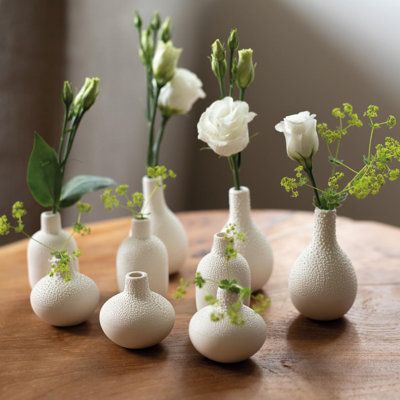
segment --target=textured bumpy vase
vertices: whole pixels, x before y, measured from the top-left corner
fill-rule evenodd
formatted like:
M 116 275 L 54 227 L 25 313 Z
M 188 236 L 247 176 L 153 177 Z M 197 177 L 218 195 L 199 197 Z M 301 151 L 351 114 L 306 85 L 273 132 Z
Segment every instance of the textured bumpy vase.
M 317 320 L 332 320 L 342 317 L 353 305 L 357 291 L 357 281 L 354 269 L 349 259 L 339 246 L 336 239 L 336 211 L 327 211 L 316 208 L 314 215 L 314 229 L 311 243 L 300 256 L 291 270 L 289 278 L 289 289 L 292 302 L 299 312 L 305 316 Z
M 112 341 L 118 345 L 126 348 L 135 349 L 150 347 L 160 342 L 169 334 L 173 327 L 175 319 L 175 312 L 171 304 L 162 296 L 150 290 L 147 273 L 140 271 L 134 271 L 126 275 L 124 291 L 110 298 L 102 307 L 100 313 L 100 324 L 106 336 Z
M 239 254 L 235 258 L 228 261 L 225 257 L 225 251 L 227 243 L 223 233 L 216 233 L 214 237 L 212 248 L 210 253 L 203 257 L 197 267 L 197 272 L 201 273 L 202 277 L 207 280 L 212 280 L 213 282 L 208 282 L 201 288 L 196 287 L 196 306 L 198 311 L 209 304 L 203 298 L 208 294 L 217 295 L 218 282 L 223 279 L 235 279 L 244 287 L 250 287 L 250 271 L 249 266 L 245 258 Z M 249 300 L 245 302 L 248 304 Z
M 127 273 L 139 269 L 147 273 L 149 281 L 150 289 L 166 297 L 169 279 L 168 268 L 168 256 L 166 248 L 162 241 L 156 236 L 151 234 L 151 227 L 149 219 L 142 220 L 132 219 L 131 229 L 128 237 L 121 244 L 118 250 L 116 261 L 117 282 L 119 291 L 123 291 L 125 286 L 125 278 Z
M 49 211 L 41 213 L 41 229 L 32 236 L 34 238 L 29 240 L 27 253 L 28 269 L 28 275 L 31 288 L 42 278 L 48 274 L 50 270 L 50 264 L 51 252 L 49 248 L 56 250 L 67 250 L 70 255 L 77 247 L 74 238 L 70 237 L 70 234 L 63 230 L 61 224 L 61 217 L 59 213 L 53 213 Z M 74 269 L 78 269 L 78 261 L 74 260 Z M 39 244 L 37 241 L 38 241 L 44 245 Z
M 91 316 L 98 304 L 99 300 L 99 291 L 94 281 L 88 277 L 76 271 L 72 271 L 72 279 L 66 282 L 61 276 L 57 275 L 51 277 L 48 275 L 37 282 L 32 291 L 30 298 L 32 309 L 39 318 L 51 325 L 58 326 L 71 326 L 79 324 L 85 321 Z
M 148 178 L 146 175 L 143 179 L 143 191 L 146 201 L 146 207 L 145 212 L 150 213 L 151 228 L 151 232 L 159 238 L 163 242 L 167 249 L 169 266 L 169 273 L 172 274 L 178 272 L 184 263 L 188 253 L 188 240 L 182 224 L 175 214 L 170 210 L 165 201 L 164 192 L 162 188 L 155 189 L 159 183 L 159 179 L 153 178 Z
M 238 244 L 238 250 L 245 258 L 249 264 L 251 276 L 251 289 L 254 291 L 261 289 L 269 279 L 271 275 L 273 267 L 273 256 L 271 247 L 266 237 L 258 228 L 254 223 L 251 217 L 250 192 L 247 187 L 241 187 L 240 191 L 232 187 L 229 191 L 229 215 L 228 224 L 235 224 L 238 231 L 245 233 L 247 239 L 243 242 Z
M 248 307 L 243 304 L 239 312 L 240 312 L 244 321 L 243 325 L 236 325 L 231 322 L 227 316 L 218 321 L 212 321 L 210 317 L 211 313 L 215 312 L 217 313 L 226 312 L 230 305 L 237 301 L 238 295 L 219 288 L 217 294 L 218 302 L 218 306 L 207 306 L 198 311 L 192 318 L 189 325 L 189 334 L 191 342 L 198 352 L 204 356 L 212 360 L 223 363 L 230 363 L 242 361 L 248 359 L 260 349 L 264 343 L 266 338 L 266 325 L 262 317 Z

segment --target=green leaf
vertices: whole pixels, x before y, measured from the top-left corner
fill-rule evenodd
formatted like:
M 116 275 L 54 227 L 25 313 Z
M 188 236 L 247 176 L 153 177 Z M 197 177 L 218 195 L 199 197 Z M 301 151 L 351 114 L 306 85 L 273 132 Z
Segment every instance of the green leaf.
M 55 150 L 49 146 L 39 134 L 35 132 L 33 149 L 28 162 L 27 179 L 28 186 L 35 200 L 44 207 L 51 207 L 58 204 L 61 190 L 61 171 Z
M 95 176 L 89 175 L 80 175 L 73 178 L 63 186 L 61 196 L 60 207 L 64 208 L 72 205 L 79 201 L 84 194 L 109 187 L 110 186 L 116 185 L 116 183 L 113 179 L 106 177 Z

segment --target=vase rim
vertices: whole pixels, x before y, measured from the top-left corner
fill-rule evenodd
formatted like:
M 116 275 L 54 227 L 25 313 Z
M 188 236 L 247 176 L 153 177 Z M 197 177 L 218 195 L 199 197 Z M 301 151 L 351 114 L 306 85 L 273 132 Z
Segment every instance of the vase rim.
M 145 180 L 149 182 L 155 182 L 160 180 L 160 177 L 149 177 L 146 175 L 144 175 L 143 178 L 143 180 Z
M 320 213 L 324 213 L 328 214 L 333 213 L 331 214 L 336 214 L 336 209 L 328 210 L 318 208 L 320 207 L 315 207 L 314 212 Z
M 44 211 L 40 214 L 43 215 L 47 217 L 50 216 L 56 216 L 61 214 L 57 211 L 54 213 L 53 211 L 49 210 L 45 211 Z
M 139 280 L 146 279 L 148 276 L 146 272 L 140 271 L 132 271 L 126 274 L 126 279 L 133 280 Z
M 250 191 L 248 187 L 244 186 L 242 186 L 241 185 L 240 190 L 238 190 L 234 187 L 231 187 L 229 190 L 229 192 L 234 193 L 241 193 L 248 192 Z

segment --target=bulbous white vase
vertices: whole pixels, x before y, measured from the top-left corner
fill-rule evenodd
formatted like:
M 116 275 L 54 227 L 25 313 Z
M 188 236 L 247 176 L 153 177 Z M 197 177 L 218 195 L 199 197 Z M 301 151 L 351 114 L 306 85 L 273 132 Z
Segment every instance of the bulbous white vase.
M 188 241 L 187 236 L 182 224 L 175 214 L 168 207 L 165 200 L 163 187 L 155 189 L 159 184 L 160 180 L 156 178 L 150 178 L 143 176 L 143 190 L 146 205 L 145 212 L 150 213 L 149 217 L 151 222 L 151 232 L 159 238 L 163 242 L 167 249 L 169 266 L 169 273 L 172 274 L 178 272 L 185 262 L 188 252 Z
M 245 258 L 238 253 L 237 257 L 228 261 L 225 257 L 225 251 L 227 243 L 223 233 L 216 233 L 214 237 L 212 248 L 210 253 L 204 256 L 199 263 L 196 272 L 201 273 L 202 277 L 207 280 L 212 280 L 213 282 L 206 282 L 204 286 L 201 288 L 196 287 L 196 304 L 197 310 L 198 310 L 209 305 L 204 299 L 207 294 L 217 295 L 218 282 L 223 279 L 235 279 L 244 287 L 250 287 L 250 268 Z M 249 299 L 247 299 L 245 304 L 249 304 Z
M 289 290 L 292 302 L 299 312 L 305 316 L 317 320 L 332 320 L 342 317 L 353 305 L 357 291 L 357 281 L 354 269 L 348 257 L 342 250 L 337 242 L 336 235 L 336 211 L 323 210 L 316 208 L 314 214 L 314 222 L 313 237 L 311 243 L 299 257 L 292 268 L 289 277 Z
M 103 306 L 100 311 L 100 324 L 106 336 L 112 341 L 122 347 L 133 349 L 138 349 L 152 346 L 160 342 L 169 334 L 173 327 L 175 319 L 175 312 L 173 306 L 162 296 L 150 290 L 149 285 L 148 277 L 146 273 L 141 271 L 135 271 L 127 274 L 125 280 L 125 287 L 124 291 L 110 298 Z
M 35 233 L 29 241 L 27 251 L 28 273 L 29 281 L 31 288 L 42 278 L 46 276 L 50 270 L 50 265 L 51 251 L 49 248 L 56 250 L 66 250 L 70 255 L 77 247 L 74 237 L 70 237 L 70 234 L 63 230 L 61 224 L 61 217 L 59 213 L 54 213 L 50 211 L 41 213 L 41 229 Z M 74 260 L 74 269 L 78 269 L 78 260 Z M 38 242 L 42 243 L 43 245 L 39 244 Z
M 250 308 L 242 304 L 240 312 L 244 321 L 244 325 L 236 325 L 231 322 L 227 316 L 218 321 L 212 321 L 210 317 L 211 313 L 216 312 L 226 312 L 229 306 L 238 300 L 238 295 L 220 288 L 217 293 L 218 302 L 218 306 L 208 306 L 203 308 L 193 315 L 189 325 L 189 334 L 191 342 L 198 352 L 204 356 L 212 360 L 223 363 L 230 363 L 242 361 L 248 359 L 260 349 L 264 343 L 266 338 L 266 325 L 262 317 Z
M 31 291 L 30 300 L 32 308 L 36 315 L 41 319 L 51 325 L 58 326 L 71 326 L 79 324 L 87 320 L 91 316 L 98 304 L 99 300 L 99 291 L 94 281 L 90 278 L 72 269 L 72 279 L 66 282 L 58 273 L 52 277 L 48 275 L 39 280 Z
M 245 258 L 249 264 L 251 276 L 251 289 L 254 291 L 262 289 L 270 277 L 273 269 L 273 255 L 271 247 L 266 237 L 258 228 L 254 223 L 251 216 L 250 192 L 248 188 L 242 186 L 239 191 L 232 187 L 229 191 L 229 218 L 225 228 L 230 224 L 235 224 L 238 231 L 245 233 L 246 239 L 244 242 L 238 243 L 238 250 Z
M 118 250 L 116 261 L 117 282 L 119 291 L 123 291 L 125 286 L 125 278 L 127 273 L 139 269 L 147 273 L 148 276 L 150 289 L 160 294 L 165 297 L 167 293 L 169 280 L 168 267 L 168 256 L 166 248 L 162 241 L 156 236 L 151 234 L 151 227 L 149 219 L 140 220 L 136 219 L 132 219 L 131 229 L 128 237 L 121 244 Z

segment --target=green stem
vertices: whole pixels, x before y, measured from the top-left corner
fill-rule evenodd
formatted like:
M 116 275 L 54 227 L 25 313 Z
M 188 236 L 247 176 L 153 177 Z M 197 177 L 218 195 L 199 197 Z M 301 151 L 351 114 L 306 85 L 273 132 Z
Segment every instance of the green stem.
M 241 189 L 240 180 L 239 167 L 238 163 L 239 157 L 238 159 L 238 154 L 236 154 L 229 157 L 228 158 L 228 159 L 232 173 L 233 178 L 234 186 L 236 190 L 240 190 Z
M 234 86 L 234 78 L 232 69 L 233 67 L 233 56 L 234 52 L 231 50 L 230 49 L 229 66 L 229 96 L 232 97 Z
M 356 174 L 359 172 L 355 170 L 349 166 L 342 162 L 338 160 L 335 160 L 335 164 L 337 164 L 341 166 L 346 168 L 352 172 Z
M 149 123 L 151 120 L 151 115 L 153 95 L 152 80 L 152 73 L 151 66 L 147 66 L 146 69 L 146 85 L 147 89 L 146 104 L 146 117 Z
M 224 81 L 222 77 L 217 81 L 219 82 L 220 98 L 221 99 L 223 99 L 226 95 L 226 91 Z
M 240 101 L 243 101 L 244 99 L 246 89 L 244 88 L 240 88 L 240 93 L 239 97 Z
M 321 203 L 319 194 L 314 176 L 312 170 L 312 166 L 307 166 L 306 164 L 305 169 L 305 170 L 312 184 L 315 198 L 316 206 L 319 208 L 321 208 Z
M 371 125 L 371 129 L 369 142 L 368 153 L 368 160 L 369 160 L 371 155 L 372 143 L 373 139 L 374 131 L 375 128 L 374 128 L 372 120 L 370 118 Z
M 63 157 L 65 141 L 65 137 L 67 132 L 67 126 L 69 118 L 69 106 L 66 106 L 65 108 L 63 125 L 60 142 L 59 144 L 58 159 L 59 163 L 61 164 Z
M 160 130 L 157 140 L 154 146 L 154 161 L 155 165 L 159 165 L 159 157 L 161 145 L 163 138 L 165 130 L 166 125 L 170 118 L 170 116 L 163 115 L 162 118 Z
M 156 165 L 154 163 L 153 147 L 154 149 L 154 129 L 156 116 L 157 112 L 158 98 L 160 93 L 161 87 L 162 86 L 157 85 L 153 103 L 151 118 L 149 125 L 149 140 L 148 144 L 147 161 L 147 167 Z

